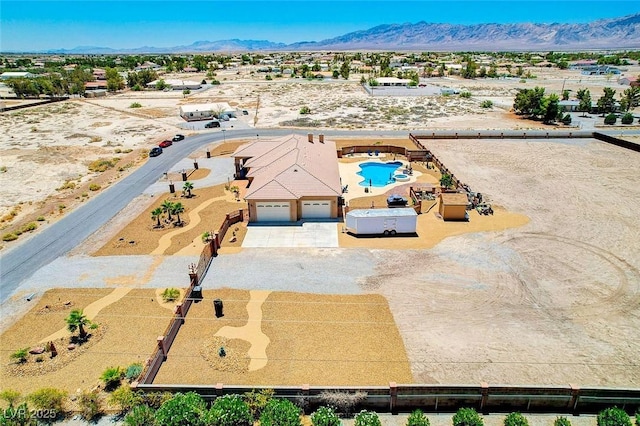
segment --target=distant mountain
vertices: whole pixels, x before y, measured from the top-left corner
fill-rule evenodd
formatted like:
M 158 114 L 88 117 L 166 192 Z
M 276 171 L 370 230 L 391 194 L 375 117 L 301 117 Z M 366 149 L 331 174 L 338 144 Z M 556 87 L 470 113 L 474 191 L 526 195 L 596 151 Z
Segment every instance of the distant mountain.
M 451 51 L 506 50 L 534 50 L 551 49 L 556 50 L 640 48 L 640 13 L 619 18 L 602 20 L 581 24 L 564 24 L 560 23 L 544 24 L 531 23 L 460 25 L 430 23 L 426 22 L 384 25 L 377 26 L 368 30 L 353 32 L 334 38 L 313 43 L 295 43 L 286 47 L 291 50 L 349 50 L 364 49 L 387 50 L 447 50 Z
M 312 41 L 299 42 L 291 44 L 276 43 L 265 40 L 243 40 L 235 39 L 215 41 L 198 41 L 190 45 L 161 48 L 149 46 L 125 49 L 116 49 L 104 47 L 84 46 L 68 50 L 64 49 L 48 50 L 35 53 L 80 54 L 187 53 L 296 50 L 301 51 L 324 50 L 394 50 L 398 51 L 419 50 L 463 51 L 550 50 L 636 49 L 640 48 L 640 13 L 623 17 L 576 24 L 557 23 L 545 24 L 535 23 L 458 25 L 426 22 L 380 25 L 367 30 L 353 32 L 337 37 L 316 42 Z

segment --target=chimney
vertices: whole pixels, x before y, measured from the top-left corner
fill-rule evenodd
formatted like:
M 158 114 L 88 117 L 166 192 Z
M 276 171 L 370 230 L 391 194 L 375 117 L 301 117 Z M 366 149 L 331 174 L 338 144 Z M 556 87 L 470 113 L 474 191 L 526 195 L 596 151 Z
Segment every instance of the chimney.
M 308 141 L 309 143 L 313 143 L 313 135 L 314 134 L 310 133 L 308 135 Z
M 319 141 L 320 143 L 324 143 L 324 134 L 320 134 L 319 137 Z

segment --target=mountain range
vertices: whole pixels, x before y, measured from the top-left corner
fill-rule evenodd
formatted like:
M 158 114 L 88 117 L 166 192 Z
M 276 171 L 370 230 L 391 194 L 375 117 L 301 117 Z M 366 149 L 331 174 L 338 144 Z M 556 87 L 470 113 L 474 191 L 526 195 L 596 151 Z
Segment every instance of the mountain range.
M 276 43 L 266 40 L 243 40 L 235 39 L 215 41 L 198 41 L 188 46 L 160 47 L 147 46 L 131 49 L 117 49 L 104 47 L 82 46 L 70 50 L 62 49 L 42 51 L 36 53 L 89 54 L 195 53 L 253 51 L 379 50 L 412 51 L 499 51 L 636 49 L 640 48 L 640 13 L 623 17 L 599 20 L 588 23 L 553 23 L 549 24 L 531 23 L 498 24 L 494 23 L 467 25 L 425 22 L 381 25 L 365 30 L 353 32 L 337 37 L 320 41 L 303 41 L 290 44 Z

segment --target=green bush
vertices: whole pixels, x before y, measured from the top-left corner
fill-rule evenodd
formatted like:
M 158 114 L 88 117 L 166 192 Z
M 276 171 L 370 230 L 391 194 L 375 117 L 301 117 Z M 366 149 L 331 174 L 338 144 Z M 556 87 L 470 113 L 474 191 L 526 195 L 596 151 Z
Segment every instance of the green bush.
M 0 393 L 0 399 L 6 402 L 10 406 L 8 407 L 13 407 L 20 400 L 21 396 L 20 392 L 11 389 L 7 389 L 1 392 Z
M 41 410 L 53 410 L 59 414 L 63 414 L 63 406 L 64 402 L 67 397 L 67 393 L 68 392 L 53 388 L 42 388 L 28 395 L 27 400 L 33 404 L 34 408 Z
M 308 106 L 304 106 L 300 109 L 299 113 L 302 115 L 310 114 L 311 112 L 310 108 Z
M 253 418 L 246 402 L 238 395 L 226 395 L 216 399 L 209 412 L 207 424 L 213 426 L 253 426 Z
M 521 413 L 517 412 L 514 412 L 507 415 L 504 420 L 504 426 L 527 426 L 529 425 L 527 420 Z
M 479 105 L 483 108 L 492 108 L 493 106 L 493 102 L 490 100 L 485 100 Z
M 126 379 L 130 382 L 131 382 L 138 378 L 142 372 L 143 368 L 142 364 L 140 363 L 133 363 L 127 367 L 125 374 Z
M 26 403 L 23 403 L 16 407 L 9 406 L 9 407 L 0 411 L 0 425 L 14 426 L 36 426 L 38 423 L 36 419 L 32 418 L 30 410 Z
M 220 81 L 216 80 L 218 79 L 214 79 L 211 81 L 211 85 L 219 85 L 221 84 Z
M 273 397 L 274 392 L 273 389 L 262 389 L 258 391 L 253 390 L 244 394 L 244 399 L 251 413 L 253 419 L 257 421 L 260 417 L 262 412 L 266 406 Z
M 565 114 L 562 118 L 562 120 L 561 120 L 563 124 L 567 125 L 571 124 L 572 120 L 570 114 Z
M 16 360 L 17 363 L 22 363 L 26 362 L 28 355 L 29 348 L 24 348 L 17 350 L 13 353 L 12 353 L 10 357 L 15 360 Z
M 104 382 L 106 390 L 112 390 L 118 387 L 122 378 L 124 374 L 123 370 L 119 367 L 109 367 L 104 371 L 100 377 L 100 379 Z
M 178 289 L 174 288 L 168 288 L 163 291 L 161 295 L 164 302 L 171 302 L 177 300 L 180 295 L 180 291 Z
M 273 79 L 271 75 L 267 74 L 265 78 L 265 80 L 270 81 Z
M 408 418 L 406 425 L 407 426 L 430 426 L 430 423 L 428 419 L 422 411 L 418 409 L 418 410 L 413 411 Z
M 280 399 L 271 399 L 265 407 L 260 417 L 260 426 L 301 426 L 300 411 L 291 401 Z
M 14 233 L 7 233 L 3 235 L 2 240 L 6 242 L 13 241 L 17 239 L 18 239 L 18 235 L 17 235 Z
M 140 108 L 143 106 L 138 102 L 134 102 L 130 104 L 130 108 Z
M 471 92 L 465 91 L 464 91 L 460 93 L 460 97 L 463 98 L 471 98 Z
M 141 397 L 141 403 L 148 406 L 154 410 L 156 410 L 162 406 L 165 403 L 173 398 L 172 394 L 168 392 L 150 392 L 148 393 L 140 393 L 137 395 Z
M 206 420 L 208 413 L 205 402 L 200 395 L 194 392 L 190 392 L 185 394 L 181 393 L 177 393 L 171 399 L 167 401 L 155 412 L 155 422 L 163 426 L 181 426 L 185 425 L 194 426 L 202 426 L 206 425 Z
M 155 411 L 147 405 L 137 405 L 127 414 L 124 421 L 125 425 L 130 426 L 151 426 L 156 425 L 155 418 Z
M 36 220 L 39 221 L 44 221 L 46 220 L 44 216 L 38 216 Z
M 621 118 L 621 123 L 624 124 L 632 124 L 634 119 L 634 117 L 631 113 L 627 112 Z
M 88 165 L 88 169 L 93 172 L 103 172 L 109 169 L 114 167 L 119 160 L 119 158 L 115 157 L 111 159 L 98 159 L 92 162 Z
M 122 386 L 117 389 L 111 393 L 108 400 L 110 405 L 119 407 L 122 413 L 130 411 L 135 406 L 140 404 L 142 399 L 139 395 L 133 392 L 129 386 Z
M 452 420 L 453 426 L 483 426 L 484 424 L 481 416 L 477 413 L 475 409 L 471 408 L 460 408 L 453 417 Z
M 554 426 L 571 426 L 571 424 L 570 420 L 565 417 L 561 416 L 559 417 L 557 417 L 554 422 Z
M 38 224 L 34 222 L 31 222 L 21 227 L 22 232 L 30 232 L 35 230 L 38 228 Z
M 328 407 L 319 407 L 315 412 L 311 414 L 311 421 L 313 426 L 340 426 L 341 422 L 339 417 L 332 408 Z
M 604 124 L 611 125 L 615 124 L 617 120 L 617 116 L 615 114 L 611 113 L 604 118 Z
M 601 411 L 597 417 L 597 426 L 632 426 L 631 420 L 628 414 L 623 410 L 619 408 L 615 407 L 611 407 Z
M 98 393 L 94 391 L 95 392 L 83 392 L 79 397 L 77 401 L 80 409 L 80 413 L 82 418 L 88 421 L 92 420 L 100 414 L 101 412 Z
M 356 415 L 355 419 L 354 426 L 381 426 L 381 423 L 377 413 L 364 410 Z

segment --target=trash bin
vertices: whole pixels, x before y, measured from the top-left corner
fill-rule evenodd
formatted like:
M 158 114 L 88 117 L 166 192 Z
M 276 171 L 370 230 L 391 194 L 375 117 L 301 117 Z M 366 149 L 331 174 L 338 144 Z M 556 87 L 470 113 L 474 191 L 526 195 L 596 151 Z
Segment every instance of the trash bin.
M 191 296 L 192 298 L 197 300 L 202 299 L 202 286 L 194 286 L 192 290 Z
M 215 314 L 218 319 L 219 318 L 223 316 L 223 303 L 221 299 L 216 299 L 214 300 L 214 304 Z

